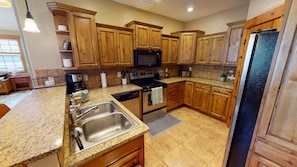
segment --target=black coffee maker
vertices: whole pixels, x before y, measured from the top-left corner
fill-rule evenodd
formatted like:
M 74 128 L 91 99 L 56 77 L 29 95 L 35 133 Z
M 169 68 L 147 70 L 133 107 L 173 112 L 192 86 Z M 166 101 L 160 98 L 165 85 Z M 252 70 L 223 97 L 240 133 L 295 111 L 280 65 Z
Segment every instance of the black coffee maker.
M 83 74 L 79 73 L 68 73 L 70 74 L 65 74 L 67 86 L 67 93 L 70 94 L 74 92 L 86 89 L 85 83 L 83 81 Z

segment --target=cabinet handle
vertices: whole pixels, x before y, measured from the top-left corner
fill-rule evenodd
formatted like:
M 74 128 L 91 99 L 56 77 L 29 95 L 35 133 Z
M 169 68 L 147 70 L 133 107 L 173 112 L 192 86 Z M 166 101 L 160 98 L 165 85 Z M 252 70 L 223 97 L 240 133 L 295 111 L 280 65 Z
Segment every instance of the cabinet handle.
M 133 166 L 135 167 L 143 167 L 139 164 L 137 165 Z
M 223 92 L 223 90 L 218 91 L 221 92 Z

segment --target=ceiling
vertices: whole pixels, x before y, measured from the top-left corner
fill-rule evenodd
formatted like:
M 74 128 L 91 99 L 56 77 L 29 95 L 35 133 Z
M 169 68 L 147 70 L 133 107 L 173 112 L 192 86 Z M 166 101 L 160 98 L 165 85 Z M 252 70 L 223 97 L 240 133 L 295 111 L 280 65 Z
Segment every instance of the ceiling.
M 13 8 L 14 7 L 9 7 L 11 8 L 0 8 L 0 12 L 1 16 L 6 16 L 4 17 L 0 17 L 0 30 L 19 31 L 18 30 L 18 28 L 16 19 L 15 14 Z M 10 2 L 11 4 L 11 0 L 7 0 Z
M 171 18 L 181 21 L 186 22 L 199 18 L 217 13 L 226 10 L 240 6 L 248 4 L 250 0 L 112 0 L 112 1 L 130 6 L 145 10 L 154 13 Z M 187 8 L 191 6 L 195 9 L 191 12 L 187 12 Z

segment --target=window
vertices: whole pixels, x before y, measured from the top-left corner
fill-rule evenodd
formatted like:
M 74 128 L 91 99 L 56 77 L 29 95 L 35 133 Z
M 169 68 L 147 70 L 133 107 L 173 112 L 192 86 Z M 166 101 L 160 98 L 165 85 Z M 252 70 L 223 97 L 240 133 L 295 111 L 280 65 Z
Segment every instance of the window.
M 20 44 L 19 36 L 1 35 L 0 36 L 0 71 L 13 72 L 26 72 L 26 68 L 25 67 L 21 49 Z

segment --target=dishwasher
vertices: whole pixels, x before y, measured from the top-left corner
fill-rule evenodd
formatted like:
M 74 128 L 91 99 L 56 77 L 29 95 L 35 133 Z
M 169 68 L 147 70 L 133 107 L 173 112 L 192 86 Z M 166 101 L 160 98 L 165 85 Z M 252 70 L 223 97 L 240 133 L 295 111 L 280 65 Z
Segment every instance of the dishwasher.
M 140 91 L 132 91 L 128 92 L 120 93 L 112 95 L 115 99 L 122 103 L 127 109 L 140 119 L 142 120 L 142 107 L 140 95 Z

